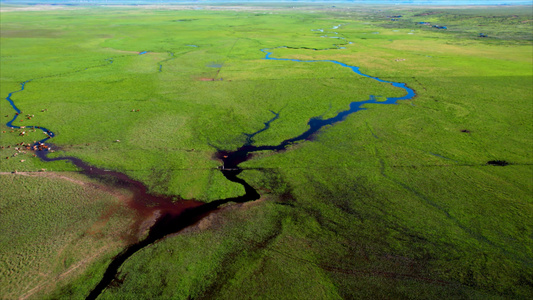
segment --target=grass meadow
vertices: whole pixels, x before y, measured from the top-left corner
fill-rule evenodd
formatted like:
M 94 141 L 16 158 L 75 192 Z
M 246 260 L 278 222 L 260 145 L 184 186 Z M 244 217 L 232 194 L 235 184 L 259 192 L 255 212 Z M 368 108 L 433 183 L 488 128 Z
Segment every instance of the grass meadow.
M 43 298 L 56 288 L 65 284 L 91 269 L 105 268 L 110 258 L 119 252 L 130 240 L 132 220 L 132 214 L 115 195 L 104 192 L 98 186 L 93 185 L 80 175 L 68 173 L 45 172 L 39 173 L 20 173 L 0 176 L 0 185 L 2 192 L 2 200 L 0 207 L 2 214 L 0 241 L 0 279 L 2 283 L 0 290 L 3 299 L 32 298 Z M 78 291 L 82 294 L 90 292 L 90 285 Z M 95 284 L 96 277 L 89 280 Z
M 255 145 L 274 145 L 305 132 L 310 117 L 330 118 L 354 101 L 403 96 L 402 90 L 360 76 L 335 64 L 264 60 L 262 49 L 270 49 L 273 57 L 312 60 L 334 60 L 359 67 L 363 73 L 386 80 L 405 83 L 417 92 L 416 98 L 393 105 L 368 104 L 360 111 L 316 134 L 311 141 L 300 142 L 281 152 L 254 153 L 254 158 L 240 165 L 244 170 L 240 176 L 260 192 L 263 198 L 252 203 L 229 205 L 182 232 L 137 252 L 121 268 L 118 280 L 101 294 L 99 299 L 278 298 L 292 299 L 389 298 L 522 299 L 533 293 L 533 122 L 531 115 L 533 90 L 531 12 L 515 8 L 444 9 L 340 6 L 335 9 L 248 8 L 238 9 L 88 8 L 1 12 L 0 117 L 3 121 L 0 138 L 0 183 L 2 194 L 0 205 L 0 297 L 8 299 L 26 296 L 42 299 L 83 299 L 98 282 L 111 258 L 125 245 L 134 217 L 117 195 L 75 172 L 76 168 L 66 162 L 41 162 L 28 151 L 14 156 L 16 144 L 45 138 L 40 130 L 20 136 L 21 130 L 5 127 L 15 112 L 4 98 L 29 79 L 24 91 L 13 94 L 12 99 L 23 112 L 15 123 L 20 126 L 42 126 L 54 131 L 52 156 L 76 156 L 96 166 L 120 171 L 146 184 L 151 192 L 207 202 L 244 193 L 243 187 L 224 179 L 213 156 L 217 149 L 235 150 L 246 142 L 246 134 L 260 130 L 276 111 L 280 118 L 270 124 L 270 128 L 254 137 Z M 417 21 L 448 26 L 446 31 L 416 24 Z M 504 167 L 486 164 L 498 160 L 510 163 Z M 402 14 L 400 21 L 391 21 L 390 15 Z M 59 284 L 49 283 L 59 277 Z

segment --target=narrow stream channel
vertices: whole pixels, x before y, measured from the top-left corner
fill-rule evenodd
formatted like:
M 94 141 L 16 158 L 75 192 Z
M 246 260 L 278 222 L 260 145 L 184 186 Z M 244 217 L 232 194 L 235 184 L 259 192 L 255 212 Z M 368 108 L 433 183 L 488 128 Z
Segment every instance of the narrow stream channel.
M 237 176 L 243 171 L 238 165 L 251 158 L 252 152 L 265 151 L 281 151 L 296 142 L 310 139 L 310 137 L 326 125 L 332 125 L 343 120 L 349 115 L 364 109 L 362 105 L 370 103 L 377 104 L 396 104 L 398 100 L 409 100 L 415 96 L 415 92 L 404 83 L 393 82 L 384 80 L 361 73 L 358 67 L 352 66 L 333 60 L 303 60 L 273 57 L 269 49 L 262 49 L 266 60 L 289 61 L 300 63 L 333 63 L 349 69 L 359 75 L 406 90 L 406 95 L 402 97 L 390 97 L 383 101 L 377 101 L 374 96 L 370 96 L 368 100 L 351 102 L 348 109 L 340 112 L 332 118 L 324 119 L 317 117 L 311 118 L 308 123 L 309 129 L 295 137 L 287 139 L 276 145 L 269 145 L 255 146 L 253 140 L 254 136 L 270 128 L 270 124 L 279 117 L 280 112 L 271 111 L 275 116 L 265 123 L 263 128 L 251 134 L 246 134 L 247 139 L 244 145 L 235 150 L 218 150 L 215 157 L 221 160 L 223 164 L 220 169 L 225 178 L 244 187 L 245 195 L 205 203 L 193 200 L 178 199 L 177 201 L 171 197 L 149 194 L 145 185 L 138 181 L 133 180 L 123 173 L 105 170 L 88 164 L 77 158 L 68 156 L 53 158 L 47 156 L 50 151 L 35 151 L 39 158 L 46 162 L 62 160 L 67 160 L 81 169 L 81 173 L 92 178 L 105 179 L 113 178 L 116 185 L 129 190 L 133 193 L 135 202 L 139 209 L 159 210 L 160 216 L 151 228 L 146 238 L 129 246 L 114 258 L 105 272 L 102 279 L 86 298 L 95 300 L 110 284 L 116 277 L 120 268 L 126 260 L 138 251 L 154 243 L 195 223 L 224 204 L 230 202 L 242 203 L 259 199 L 261 195 L 244 180 Z M 16 113 L 13 119 L 6 124 L 9 128 L 21 128 L 12 124 L 21 113 L 11 98 L 14 93 L 23 91 L 29 81 L 21 82 L 21 89 L 10 93 L 6 99 L 11 105 Z M 45 128 L 37 126 L 27 126 L 25 127 L 39 129 L 47 134 L 46 138 L 36 143 L 35 146 L 42 145 L 51 146 L 45 142 L 54 137 L 53 132 Z

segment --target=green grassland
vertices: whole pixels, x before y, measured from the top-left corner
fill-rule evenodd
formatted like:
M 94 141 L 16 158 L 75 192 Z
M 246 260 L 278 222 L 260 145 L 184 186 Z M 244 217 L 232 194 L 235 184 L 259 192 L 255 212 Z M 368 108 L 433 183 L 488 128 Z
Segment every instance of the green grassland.
M 406 28 L 417 29 L 425 31 L 431 31 L 440 30 L 424 25 L 414 24 L 417 22 L 428 22 L 434 25 L 447 26 L 446 32 L 453 41 L 449 42 L 462 43 L 468 42 L 468 39 L 478 39 L 483 41 L 488 44 L 518 44 L 527 45 L 531 43 L 532 39 L 531 31 L 533 19 L 530 8 L 524 7 L 508 7 L 499 9 L 489 8 L 481 8 L 473 10 L 446 8 L 433 8 L 422 10 L 415 10 L 405 9 L 401 11 L 396 10 L 396 14 L 402 15 L 402 18 L 396 21 L 382 23 L 381 26 L 388 28 Z M 392 12 L 383 10 L 378 13 L 379 18 L 390 16 Z M 488 37 L 480 38 L 479 33 L 485 34 Z
M 46 172 L 34 174 L 20 173 L 0 176 L 0 187 L 2 191 L 0 235 L 0 293 L 3 299 L 15 299 L 23 296 L 42 297 L 61 285 L 78 277 L 91 266 L 91 268 L 105 268 L 110 258 L 117 254 L 129 241 L 132 213 L 116 197 L 95 187 L 81 175 L 64 173 Z M 88 293 L 87 288 L 78 292 Z
M 212 158 L 217 149 L 234 150 L 246 141 L 246 135 L 262 128 L 275 111 L 281 114 L 271 127 L 254 138 L 256 145 L 273 145 L 304 132 L 311 117 L 327 118 L 370 96 L 403 97 L 402 90 L 356 75 L 348 69 L 326 62 L 303 63 L 265 60 L 261 49 L 271 49 L 273 57 L 338 61 L 359 67 L 364 74 L 403 83 L 416 90 L 416 98 L 389 106 L 370 104 L 340 123 L 325 128 L 310 141 L 301 142 L 279 153 L 256 153 L 253 159 L 242 164 L 242 177 L 262 194 L 261 201 L 227 207 L 181 234 L 166 239 L 140 251 L 122 265 L 119 282 L 103 292 L 101 299 L 170 298 L 315 298 L 470 298 L 475 299 L 524 298 L 533 293 L 533 121 L 531 117 L 533 88 L 531 13 L 521 9 L 397 9 L 346 7 L 334 10 L 179 10 L 120 8 L 82 8 L 70 11 L 2 12 L 0 95 L 4 98 L 27 80 L 26 89 L 11 96 L 23 114 L 36 115 L 17 124 L 45 126 L 55 132 L 53 156 L 76 156 L 94 165 L 123 172 L 147 185 L 152 192 L 206 201 L 243 194 L 242 187 L 226 180 L 216 168 L 221 164 Z M 51 269 L 59 275 L 85 256 L 72 249 L 85 248 L 90 239 L 71 241 L 102 215 L 108 195 L 86 195 L 75 185 L 47 178 L 0 175 L 2 232 L 3 253 L 1 296 L 10 299 L 18 289 L 24 294 L 38 283 L 34 269 Z M 76 176 L 74 167 L 65 162 L 43 163 L 29 153 L 12 158 L 14 144 L 43 138 L 39 130 L 23 137 L 2 124 L 0 172 L 51 170 Z M 83 299 L 94 286 L 119 244 L 63 283 L 34 296 L 40 298 Z M 42 216 L 29 218 L 32 200 L 38 194 L 73 193 L 74 202 L 39 201 Z M 10 105 L 2 99 L 0 115 L 4 125 L 14 115 Z M 71 215 L 72 207 L 91 198 L 100 199 Z M 447 31 L 414 24 L 423 21 L 449 26 Z M 85 218 L 69 236 L 62 231 L 80 218 Z M 18 257 L 43 258 L 43 265 L 35 266 Z M 511 164 L 504 167 L 486 165 L 489 160 L 505 160 Z M 69 214 L 68 220 L 50 223 L 59 214 Z M 320 37 L 329 32 L 347 40 Z M 114 237 L 111 228 L 98 243 Z M 386 16 L 402 14 L 401 21 L 391 21 Z M 87 251 L 95 253 L 101 244 L 91 244 Z M 62 244 L 71 250 L 55 256 Z M 113 229 L 128 223 L 116 218 Z M 479 27 L 490 37 L 478 38 Z M 30 196 L 18 198 L 26 190 Z

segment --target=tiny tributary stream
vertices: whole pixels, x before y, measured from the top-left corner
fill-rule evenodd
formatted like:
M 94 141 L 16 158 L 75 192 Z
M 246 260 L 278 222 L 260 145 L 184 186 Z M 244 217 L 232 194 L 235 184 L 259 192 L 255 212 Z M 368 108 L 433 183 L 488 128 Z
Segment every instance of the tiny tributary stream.
M 154 243 L 195 223 L 224 204 L 230 202 L 242 203 L 259 199 L 261 194 L 244 180 L 237 176 L 243 171 L 238 165 L 251 158 L 252 152 L 267 151 L 279 151 L 285 149 L 293 143 L 309 139 L 324 126 L 334 124 L 344 120 L 347 116 L 363 109 L 363 104 L 396 104 L 398 100 L 409 100 L 415 96 L 415 92 L 403 83 L 393 82 L 370 76 L 360 72 L 358 67 L 352 66 L 333 60 L 303 60 L 273 57 L 270 49 L 262 49 L 266 60 L 289 61 L 297 63 L 332 63 L 349 69 L 359 75 L 405 90 L 406 95 L 402 97 L 390 97 L 383 101 L 378 101 L 375 96 L 370 96 L 368 100 L 351 102 L 348 109 L 337 113 L 334 117 L 326 119 L 319 117 L 312 117 L 308 123 L 309 129 L 297 136 L 287 139 L 276 145 L 265 145 L 257 146 L 253 144 L 253 136 L 271 128 L 269 124 L 279 118 L 279 112 L 271 112 L 276 116 L 266 123 L 263 128 L 252 134 L 247 134 L 248 139 L 244 145 L 235 150 L 218 150 L 215 156 L 223 163 L 219 169 L 227 180 L 242 185 L 245 190 L 245 195 L 218 200 L 208 203 L 165 196 L 150 194 L 144 184 L 130 178 L 123 173 L 107 170 L 90 165 L 78 158 L 65 156 L 54 158 L 48 158 L 49 151 L 36 151 L 37 156 L 44 161 L 68 160 L 82 171 L 81 173 L 93 178 L 104 180 L 112 178 L 115 185 L 125 188 L 132 192 L 135 209 L 139 211 L 159 211 L 159 216 L 149 231 L 147 237 L 130 245 L 113 259 L 104 274 L 102 279 L 86 298 L 95 300 L 110 284 L 116 277 L 120 268 L 126 260 L 140 250 Z M 29 80 L 21 83 L 21 89 L 8 94 L 7 99 L 17 114 L 6 125 L 12 128 L 22 128 L 12 124 L 22 114 L 12 99 L 13 94 L 24 90 Z M 24 126 L 27 128 L 38 129 L 47 134 L 46 138 L 38 142 L 34 146 L 51 145 L 46 142 L 55 136 L 51 130 L 38 126 Z

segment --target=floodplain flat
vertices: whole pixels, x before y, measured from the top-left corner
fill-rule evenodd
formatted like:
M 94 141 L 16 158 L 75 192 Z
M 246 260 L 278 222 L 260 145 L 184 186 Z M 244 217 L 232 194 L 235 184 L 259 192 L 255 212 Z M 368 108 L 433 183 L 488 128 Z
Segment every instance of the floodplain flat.
M 245 6 L 22 6 L 2 4 L 0 48 L 0 132 L 0 299 L 67 299 L 310 298 L 325 299 L 338 298 L 524 298 L 533 293 L 533 85 L 532 14 L 521 6 L 472 8 L 311 4 L 256 3 Z

